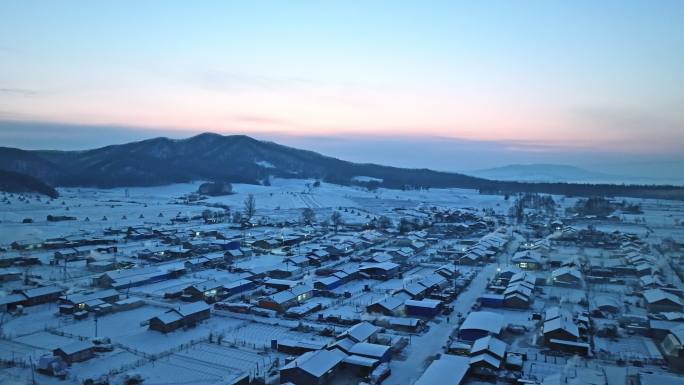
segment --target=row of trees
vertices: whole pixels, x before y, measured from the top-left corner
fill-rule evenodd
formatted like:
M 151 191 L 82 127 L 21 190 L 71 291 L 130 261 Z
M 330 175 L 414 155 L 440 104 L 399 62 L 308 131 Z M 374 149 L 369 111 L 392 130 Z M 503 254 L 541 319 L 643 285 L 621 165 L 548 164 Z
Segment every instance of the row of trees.
M 243 203 L 243 208 L 242 212 L 236 210 L 233 214 L 233 222 L 237 223 L 242 222 L 243 217 L 250 221 L 256 212 L 256 200 L 253 194 L 248 194 Z M 335 210 L 330 216 L 320 223 L 325 226 L 332 226 L 336 233 L 340 226 L 344 225 L 344 221 L 342 215 L 339 211 Z M 385 230 L 392 227 L 393 223 L 389 217 L 383 215 L 375 218 L 370 221 L 369 226 L 379 230 Z M 312 225 L 317 223 L 316 213 L 312 208 L 308 207 L 302 210 L 301 215 L 301 222 L 306 225 Z M 416 221 L 412 222 L 403 217 L 397 227 L 400 232 L 405 233 L 423 227 Z

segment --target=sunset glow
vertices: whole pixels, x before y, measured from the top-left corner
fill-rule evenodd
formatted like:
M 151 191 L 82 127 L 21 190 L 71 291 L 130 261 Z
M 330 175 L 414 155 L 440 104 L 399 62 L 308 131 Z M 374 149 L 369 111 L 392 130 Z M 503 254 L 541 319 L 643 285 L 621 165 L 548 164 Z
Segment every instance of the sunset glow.
M 349 8 L 348 3 L 217 2 L 190 8 L 182 2 L 73 2 L 72 8 L 56 2 L 6 1 L 0 16 L 0 120 L 129 126 L 165 130 L 308 136 L 355 135 L 395 137 L 438 137 L 483 141 L 524 141 L 571 149 L 599 148 L 634 153 L 676 153 L 684 142 L 684 72 L 684 6 L 678 1 L 617 1 L 573 3 L 532 1 L 510 2 L 405 2 L 373 2 Z

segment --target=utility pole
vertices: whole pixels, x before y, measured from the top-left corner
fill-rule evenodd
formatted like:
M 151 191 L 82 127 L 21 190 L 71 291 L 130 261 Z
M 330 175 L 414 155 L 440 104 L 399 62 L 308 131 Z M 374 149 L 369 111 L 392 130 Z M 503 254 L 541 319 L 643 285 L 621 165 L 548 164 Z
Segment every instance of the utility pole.
M 33 363 L 32 356 L 29 356 L 31 372 L 32 384 L 35 385 L 36 385 L 35 376 L 35 368 Z

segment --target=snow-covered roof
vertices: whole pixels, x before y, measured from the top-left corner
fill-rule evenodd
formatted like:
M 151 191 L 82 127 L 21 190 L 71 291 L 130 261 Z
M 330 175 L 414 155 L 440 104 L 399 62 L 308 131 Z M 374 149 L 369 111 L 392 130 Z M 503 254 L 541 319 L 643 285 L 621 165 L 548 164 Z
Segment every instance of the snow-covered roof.
M 494 368 L 499 368 L 501 363 L 500 359 L 484 351 L 483 353 L 471 356 L 469 363 L 473 365 L 483 362 L 489 365 Z
M 505 354 L 507 348 L 507 344 L 503 341 L 497 338 L 491 336 L 487 336 L 474 341 L 474 342 L 470 350 L 471 355 L 473 355 L 488 351 L 492 353 L 499 358 L 503 358 Z
M 421 285 L 417 283 L 409 283 L 404 287 L 400 290 L 404 291 L 409 294 L 413 297 L 417 296 L 421 294 L 427 290 L 427 286 Z
M 542 256 L 539 252 L 527 250 L 528 251 L 524 251 L 516 252 L 511 259 L 514 262 L 529 262 L 540 263 L 544 260 Z
M 60 293 L 65 290 L 60 287 L 56 286 L 48 286 L 40 287 L 24 290 L 22 292 L 27 298 L 31 298 L 40 296 Z
M 94 346 L 89 342 L 82 341 L 79 341 L 71 343 L 63 346 L 61 346 L 57 349 L 60 350 L 66 354 L 69 355 L 83 351 L 91 348 Z
M 552 270 L 551 277 L 555 280 L 561 278 L 559 277 L 568 276 L 576 279 L 581 281 L 582 277 L 581 272 L 575 268 L 569 267 L 562 267 L 553 271 Z
M 439 307 L 441 303 L 442 302 L 438 300 L 427 299 L 423 300 L 407 300 L 403 303 L 407 306 L 416 307 L 435 309 Z
M 443 385 L 459 385 L 465 377 L 470 367 L 470 359 L 467 357 L 444 354 L 437 360 L 433 361 L 421 376 L 413 385 L 432 385 L 436 384 Z
M 365 322 L 358 323 L 351 327 L 341 335 L 347 336 L 353 339 L 358 342 L 362 342 L 368 339 L 380 329 L 373 325 L 368 322 L 364 321 Z
M 418 281 L 418 285 L 419 284 L 428 288 L 446 283 L 446 279 L 442 276 L 438 274 L 434 273 L 433 273 L 424 277 Z
M 373 303 L 383 307 L 388 310 L 392 311 L 400 307 L 405 303 L 402 299 L 392 296 L 388 297 L 384 298 Z
M 389 346 L 370 343 L 364 342 L 359 342 L 351 347 L 348 353 L 352 354 L 370 357 L 376 358 L 380 358 L 384 356 L 388 352 L 390 348 Z
M 391 262 L 380 262 L 382 263 L 377 263 L 371 264 L 364 266 L 361 267 L 361 270 L 374 269 L 378 269 L 386 271 L 392 270 L 398 268 L 399 266 L 398 264 Z
M 282 370 L 287 369 L 298 368 L 307 372 L 316 377 L 321 377 L 330 370 L 334 368 L 348 356 L 346 354 L 338 349 L 333 349 L 331 350 L 320 350 L 308 352 L 301 355 L 280 369 Z
M 343 360 L 345 363 L 353 365 L 369 367 L 370 368 L 374 367 L 378 361 L 377 359 L 370 358 L 357 355 L 350 355 Z
M 114 297 L 119 295 L 119 292 L 113 289 L 108 289 L 106 290 L 100 290 L 93 293 L 83 294 L 73 294 L 66 296 L 67 300 L 72 303 L 85 303 L 92 300 L 96 299 L 100 299 L 110 297 Z
M 564 317 L 558 317 L 551 320 L 544 322 L 543 328 L 544 334 L 554 331 L 559 330 L 564 330 L 574 336 L 578 338 L 580 335 L 579 330 L 576 324 L 571 320 Z
M 653 303 L 665 300 L 675 303 L 681 306 L 682 304 L 680 298 L 673 294 L 660 289 L 651 289 L 643 292 L 643 296 L 645 300 L 649 303 Z
M 501 315 L 496 313 L 484 311 L 477 312 L 470 312 L 460 328 L 460 330 L 484 330 L 496 334 L 500 333 L 504 324 L 504 317 Z

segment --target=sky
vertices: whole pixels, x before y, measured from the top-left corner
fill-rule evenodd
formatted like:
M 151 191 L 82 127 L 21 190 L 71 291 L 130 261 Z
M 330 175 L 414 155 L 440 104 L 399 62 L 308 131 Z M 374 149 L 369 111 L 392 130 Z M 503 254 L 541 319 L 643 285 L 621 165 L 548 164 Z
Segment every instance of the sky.
M 0 6 L 0 145 L 27 148 L 86 148 L 156 136 L 184 137 L 199 132 L 240 133 L 308 148 L 352 160 L 428 167 L 444 170 L 469 170 L 513 163 L 543 162 L 602 167 L 602 171 L 621 173 L 656 173 L 668 178 L 680 172 L 684 160 L 684 2 L 680 1 L 346 1 L 118 1 L 114 2 L 5 0 Z

